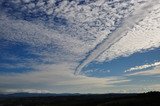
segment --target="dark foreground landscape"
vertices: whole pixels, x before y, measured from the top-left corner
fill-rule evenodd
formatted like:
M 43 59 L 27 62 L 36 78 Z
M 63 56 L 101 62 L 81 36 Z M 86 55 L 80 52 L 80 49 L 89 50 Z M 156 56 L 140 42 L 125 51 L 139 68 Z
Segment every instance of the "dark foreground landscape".
M 136 94 L 88 94 L 84 95 L 78 94 L 63 94 L 59 95 L 53 94 L 30 94 L 24 93 L 5 95 L 0 95 L 0 106 L 160 106 L 160 92 L 148 92 L 150 93 Z

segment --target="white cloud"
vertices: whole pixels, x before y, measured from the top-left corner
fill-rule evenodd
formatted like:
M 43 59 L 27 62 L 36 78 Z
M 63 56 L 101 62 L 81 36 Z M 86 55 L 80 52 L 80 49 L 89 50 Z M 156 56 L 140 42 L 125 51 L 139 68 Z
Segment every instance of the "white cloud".
M 157 0 L 155 1 L 149 2 L 149 1 L 144 4 L 141 6 L 136 7 L 134 12 L 133 13 L 133 14 L 126 18 L 125 18 L 123 23 L 122 26 L 117 29 L 112 33 L 111 34 L 106 40 L 99 45 L 97 47 L 83 62 L 83 63 L 79 65 L 77 69 L 77 73 L 79 73 L 84 66 L 85 66 L 98 57 L 100 57 L 97 60 L 102 62 L 103 61 L 111 59 L 118 57 L 122 55 L 126 55 L 127 52 L 128 54 L 128 50 L 126 49 L 128 48 L 134 52 L 136 51 L 135 49 L 131 48 L 137 41 L 136 41 L 139 37 L 142 38 L 144 38 L 140 40 L 145 40 L 143 39 L 147 36 L 149 36 L 147 40 L 155 40 L 156 45 L 157 47 L 157 42 L 159 45 L 159 38 L 160 38 L 157 34 L 158 30 L 159 32 L 158 28 L 156 28 L 156 32 L 152 33 L 154 34 L 153 36 L 147 35 L 142 35 L 144 36 L 139 35 L 135 37 L 135 41 L 132 40 L 134 40 L 131 35 L 125 36 L 125 35 L 134 25 L 145 17 L 148 16 L 149 12 L 154 8 L 158 1 Z M 125 42 L 121 43 L 119 42 L 123 41 L 119 39 L 125 39 Z M 154 14 L 155 10 L 151 12 L 153 12 L 152 16 Z M 149 45 L 152 44 L 148 41 L 145 41 L 150 43 L 149 44 Z M 135 46 L 138 47 L 141 43 L 138 45 Z M 157 14 L 154 15 L 157 16 Z M 127 38 L 127 39 L 124 38 L 128 37 Z M 135 43 L 134 44 L 130 44 L 133 43 Z M 129 39 L 129 43 L 128 41 Z M 148 43 L 147 44 L 148 47 Z M 144 9 L 145 8 L 147 9 Z M 158 9 L 157 10 L 158 12 Z M 126 47 L 127 45 L 127 48 Z
M 98 73 L 102 74 L 106 74 L 112 72 L 110 70 L 106 70 L 98 69 L 90 69 L 83 72 L 84 75 L 89 75 L 93 73 L 97 73 L 98 75 Z M 81 72 L 81 74 L 82 74 L 82 73 Z
M 130 72 L 139 70 L 146 69 L 151 67 L 155 67 L 160 65 L 160 62 L 156 62 L 152 64 L 147 64 L 140 66 L 136 66 L 129 69 L 124 72 Z
M 158 4 L 159 5 L 155 5 L 153 10 L 140 22 L 131 29 L 127 31 L 127 34 L 125 35 L 118 41 L 114 44 L 98 57 L 97 61 L 102 61 L 100 62 L 107 61 L 117 58 L 121 56 L 128 56 L 134 53 L 139 52 L 143 52 L 143 51 L 152 49 L 160 47 L 160 35 L 159 37 L 160 28 L 159 21 L 160 23 L 159 15 L 160 17 L 159 9 L 160 5 Z
M 134 72 L 130 74 L 126 74 L 126 76 L 145 76 L 156 75 L 160 75 L 160 66 L 158 65 L 159 66 L 154 66 L 156 67 L 150 70 L 137 72 Z M 144 67 L 145 67 L 145 66 L 144 65 Z
M 51 45 L 55 46 L 55 45 L 66 50 L 63 51 L 71 51 L 76 53 L 77 52 L 84 52 L 84 43 L 79 40 L 70 37 L 66 37 L 69 35 L 65 34 L 61 34 L 57 31 L 53 29 L 48 28 L 44 26 L 41 24 L 36 24 L 26 21 L 21 20 L 17 20 L 11 19 L 5 16 L 5 14 L 0 16 L 1 21 L 0 25 L 1 27 L 0 32 L 1 30 L 1 36 L 2 38 L 7 39 L 11 41 L 16 41 L 26 43 L 30 45 L 38 47 L 38 46 L 43 47 L 44 47 L 50 44 Z M 77 49 L 78 47 L 79 49 L 79 50 Z
M 30 13 L 34 15 L 38 14 L 40 14 L 35 12 L 43 12 L 49 19 L 47 23 L 45 22 L 40 22 L 42 23 L 46 23 L 47 28 L 41 25 L 35 25 L 32 23 L 24 21 L 6 20 L 2 19 L 1 22 L 6 30 L 2 30 L 2 32 L 10 38 L 10 37 L 18 40 L 18 38 L 24 40 L 30 41 L 30 43 L 49 43 L 57 41 L 56 43 L 61 42 L 57 44 L 63 44 L 64 48 L 67 50 L 66 45 L 70 46 L 69 48 L 75 52 L 79 52 L 86 53 L 93 49 L 94 47 L 110 34 L 112 30 L 116 29 L 116 25 L 115 20 L 119 23 L 121 22 L 121 18 L 125 17 L 126 15 L 130 14 L 131 10 L 133 9 L 131 4 L 130 1 L 119 1 L 114 2 L 102 0 L 91 2 L 90 0 L 87 5 L 78 5 L 79 1 L 62 1 L 58 6 L 54 6 L 56 1 L 52 0 L 48 0 L 47 3 L 41 0 L 36 1 L 38 2 L 33 2 L 30 0 L 24 0 L 20 3 L 15 2 L 15 0 L 12 0 L 7 2 L 8 4 L 12 3 L 13 8 L 20 8 L 19 13 L 20 14 L 21 14 L 26 11 L 26 14 Z M 64 18 L 68 21 L 67 26 L 67 27 L 62 26 L 58 28 L 58 31 L 52 30 L 48 30 L 48 26 L 50 26 L 59 27 L 56 25 L 54 25 L 54 20 L 55 14 L 57 14 L 56 17 Z M 11 32 L 6 32 L 10 30 L 14 31 L 12 37 L 10 36 Z M 114 5 L 114 8 L 111 7 L 111 4 Z M 36 23 L 40 23 L 39 21 L 37 22 L 33 22 Z M 123 8 L 127 8 L 124 11 Z M 1 2 L 5 2 L 4 0 Z M 8 17 L 4 17 L 5 19 Z M 125 4 L 123 5 L 120 4 Z M 11 25 L 10 27 L 8 26 Z M 56 34 L 59 33 L 58 35 Z M 17 35 L 22 35 L 20 36 Z M 38 37 L 36 36 L 39 35 Z M 73 41 L 74 43 L 71 42 Z

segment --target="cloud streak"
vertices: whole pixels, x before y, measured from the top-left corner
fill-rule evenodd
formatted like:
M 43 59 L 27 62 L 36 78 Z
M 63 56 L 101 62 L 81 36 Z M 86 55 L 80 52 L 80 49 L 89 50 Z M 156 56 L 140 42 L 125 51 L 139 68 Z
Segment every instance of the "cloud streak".
M 128 72 L 130 72 L 144 69 L 152 67 L 155 67 L 160 65 L 160 62 L 156 62 L 152 64 L 147 64 L 140 66 L 136 66 L 129 69 L 125 71 L 125 73 Z
M 145 71 L 135 72 L 134 72 L 130 74 L 126 74 L 126 76 L 149 76 L 156 75 L 160 75 L 160 69 L 159 64 L 157 67 L 156 65 L 153 69 Z M 145 66 L 144 65 L 144 67 L 145 67 Z

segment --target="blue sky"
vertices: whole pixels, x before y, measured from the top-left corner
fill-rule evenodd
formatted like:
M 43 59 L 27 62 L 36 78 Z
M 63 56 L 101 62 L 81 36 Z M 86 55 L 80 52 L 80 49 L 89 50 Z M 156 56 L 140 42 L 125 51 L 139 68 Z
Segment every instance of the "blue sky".
M 154 63 L 158 61 L 159 63 L 160 59 L 160 49 L 158 48 L 153 50 L 147 51 L 145 51 L 141 53 L 135 53 L 129 56 L 125 57 L 120 57 L 111 61 L 105 62 L 99 62 L 101 63 L 93 62 L 91 63 L 81 71 L 84 71 L 85 73 L 85 70 L 96 70 L 92 72 L 89 72 L 89 74 L 94 74 L 91 76 L 100 76 L 98 77 L 104 76 L 102 77 L 111 76 L 118 76 L 116 75 L 120 76 L 124 74 L 125 70 L 129 69 L 130 67 L 141 66 L 145 64 L 150 64 Z M 104 74 L 102 71 L 102 74 L 100 70 L 106 71 L 108 73 Z M 153 67 L 148 67 L 151 68 Z M 110 71 L 107 71 L 108 70 Z
M 0 3 L 0 93 L 25 92 L 33 92 L 42 93 L 46 92 L 53 93 L 99 93 L 122 92 L 144 92 L 154 90 L 160 90 L 160 27 L 159 10 L 160 4 L 159 0 L 152 1 L 148 0 L 99 0 L 95 1 L 89 0 L 9 0 L 11 1 L 2 0 Z

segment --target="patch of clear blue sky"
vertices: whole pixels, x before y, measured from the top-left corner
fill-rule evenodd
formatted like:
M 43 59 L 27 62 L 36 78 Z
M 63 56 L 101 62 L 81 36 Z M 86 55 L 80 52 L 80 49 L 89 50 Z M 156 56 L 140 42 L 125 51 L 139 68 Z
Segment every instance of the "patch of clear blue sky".
M 132 81 L 129 83 L 138 84 L 143 84 L 141 83 L 146 84 L 153 84 L 160 83 L 160 77 L 155 77 L 158 75 L 143 75 L 139 76 L 138 75 L 134 76 L 130 76 L 128 78 Z
M 98 62 L 100 63 L 95 62 L 95 61 L 91 63 L 82 69 L 82 72 L 86 72 L 88 73 L 85 73 L 89 76 L 99 77 L 116 76 L 120 76 L 124 74 L 124 71 L 132 67 L 139 66 L 146 64 L 151 64 L 157 61 L 160 61 L 160 48 L 155 48 L 157 49 L 150 50 L 148 51 L 135 53 L 127 57 L 120 57 L 116 59 L 112 60 L 108 62 Z M 88 70 L 94 70 L 93 72 L 87 72 L 87 71 Z M 102 73 L 98 71 L 103 70 L 103 72 L 103 73 Z M 109 72 L 107 72 L 109 70 L 111 71 Z M 106 71 L 106 73 L 104 73 L 105 71 Z M 97 69 L 99 70 L 96 70 Z
M 0 43 L 1 41 L 0 46 L 1 44 L 0 51 L 0 72 L 23 72 L 28 71 L 33 69 L 31 67 L 27 67 L 24 65 L 23 67 L 23 64 L 27 63 L 29 59 L 34 60 L 32 59 L 37 59 L 40 57 L 38 56 L 33 54 L 28 51 L 28 50 L 30 47 L 30 46 L 24 43 L 20 42 L 9 41 L 2 38 L 0 38 Z M 11 67 L 9 66 L 10 64 L 11 66 Z
M 32 71 L 34 70 L 34 66 L 30 66 L 32 65 L 45 64 L 52 64 L 55 62 L 53 61 L 45 60 L 46 57 L 40 54 L 43 53 L 45 50 L 45 52 L 50 53 L 59 52 L 60 50 L 58 46 L 54 44 L 43 45 L 39 46 L 30 45 L 21 41 L 11 41 L 0 37 L 0 73 L 21 73 L 25 72 Z
M 46 49 L 42 47 L 38 48 L 34 47 L 23 42 L 12 41 L 1 38 L 0 39 L 0 69 L 0 73 L 21 73 L 35 70 L 33 69 L 34 67 L 30 65 L 33 64 L 49 64 L 50 62 L 43 61 L 43 56 L 38 55 L 32 52 L 35 50 L 39 53 L 41 52 L 41 50 L 37 50 L 41 48 L 42 48 L 42 52 L 43 50 L 47 50 Z M 51 51 L 53 51 L 57 48 L 53 48 L 53 50 Z

